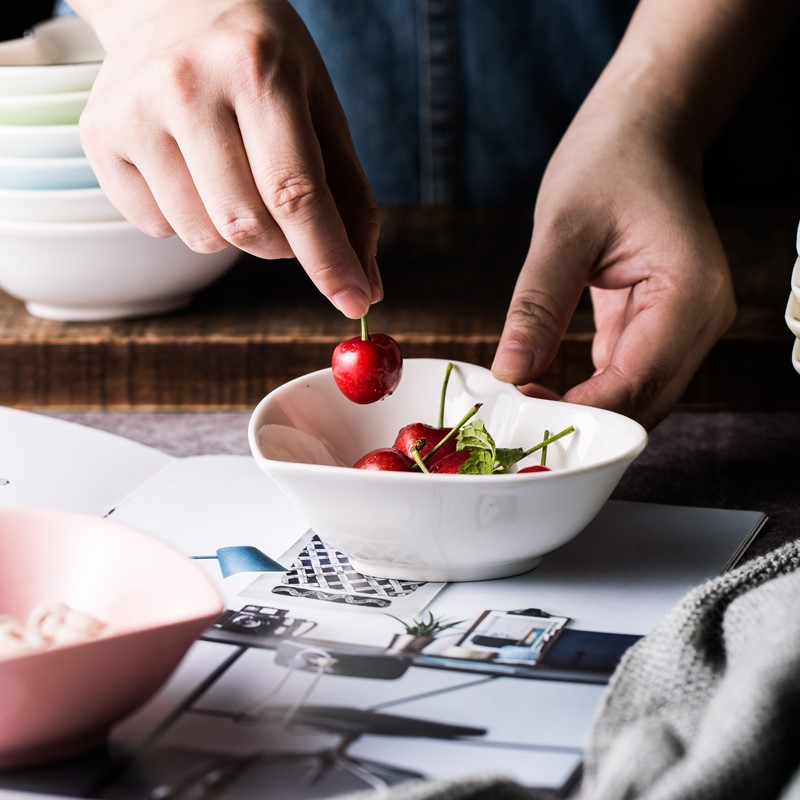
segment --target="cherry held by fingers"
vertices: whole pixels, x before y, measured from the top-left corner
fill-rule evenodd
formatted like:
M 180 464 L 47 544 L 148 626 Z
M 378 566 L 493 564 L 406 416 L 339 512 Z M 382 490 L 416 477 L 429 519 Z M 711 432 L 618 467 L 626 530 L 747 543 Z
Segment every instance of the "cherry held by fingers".
M 332 356 L 332 375 L 339 389 L 347 398 L 356 403 L 365 404 L 376 402 L 391 394 L 398 386 L 402 373 L 403 360 L 399 346 L 392 337 L 382 333 L 370 334 L 365 316 L 361 320 L 362 335 L 354 337 L 337 345 Z

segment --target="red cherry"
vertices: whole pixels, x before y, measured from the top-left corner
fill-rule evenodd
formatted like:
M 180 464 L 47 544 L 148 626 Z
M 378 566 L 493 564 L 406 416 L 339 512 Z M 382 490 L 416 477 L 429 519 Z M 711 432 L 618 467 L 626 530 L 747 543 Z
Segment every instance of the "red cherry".
M 339 389 L 347 398 L 356 403 L 365 404 L 376 402 L 391 394 L 399 383 L 402 373 L 403 361 L 401 352 L 397 342 L 391 337 L 383 333 L 369 334 L 366 324 L 366 318 L 362 318 L 362 335 L 350 339 L 337 345 L 332 354 L 332 369 L 333 377 Z
M 392 446 L 412 458 L 411 450 L 421 438 L 426 443 L 418 450 L 422 458 L 450 432 L 452 428 L 436 427 L 419 422 L 404 426 L 399 432 Z M 441 458 L 456 451 L 456 437 L 454 436 L 439 449 L 426 463 L 430 466 Z
M 541 465 L 532 465 L 519 470 L 517 474 L 528 473 L 534 473 L 550 471 L 549 467 Z
M 436 461 L 434 465 L 430 467 L 431 474 L 458 474 L 461 466 L 469 459 L 470 453 L 465 450 L 454 452 Z
M 379 448 L 366 454 L 356 461 L 353 467 L 357 469 L 389 471 L 411 471 L 414 465 L 413 460 L 403 453 L 393 448 Z

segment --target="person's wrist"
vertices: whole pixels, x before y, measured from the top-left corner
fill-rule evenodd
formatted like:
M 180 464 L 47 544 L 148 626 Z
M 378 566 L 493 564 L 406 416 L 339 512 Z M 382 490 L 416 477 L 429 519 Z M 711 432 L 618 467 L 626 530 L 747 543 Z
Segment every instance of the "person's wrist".
M 644 146 L 654 153 L 658 153 L 700 174 L 703 156 L 708 143 L 704 128 L 696 119 L 694 110 L 688 103 L 673 80 L 663 75 L 656 50 L 637 48 L 616 55 L 593 88 L 576 117 L 589 123 L 600 137 L 615 138 L 629 150 Z
M 164 14 L 175 6 L 162 0 L 70 0 L 70 4 L 77 15 L 90 25 L 106 50 L 110 50 L 116 46 L 118 42 L 130 42 L 133 29 L 137 30 L 135 35 L 146 42 L 158 40 L 164 33 Z

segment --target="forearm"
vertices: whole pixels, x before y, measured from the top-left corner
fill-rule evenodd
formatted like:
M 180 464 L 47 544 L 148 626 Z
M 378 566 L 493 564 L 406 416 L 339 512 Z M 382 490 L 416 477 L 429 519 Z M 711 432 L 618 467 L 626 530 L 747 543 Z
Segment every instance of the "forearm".
M 800 5 L 776 0 L 641 0 L 617 51 L 587 100 L 587 106 L 598 112 L 601 106 L 628 116 L 631 124 L 650 127 L 661 136 L 690 149 L 692 156 L 701 154 L 717 134 L 762 68 L 780 44 L 785 34 L 800 16 Z

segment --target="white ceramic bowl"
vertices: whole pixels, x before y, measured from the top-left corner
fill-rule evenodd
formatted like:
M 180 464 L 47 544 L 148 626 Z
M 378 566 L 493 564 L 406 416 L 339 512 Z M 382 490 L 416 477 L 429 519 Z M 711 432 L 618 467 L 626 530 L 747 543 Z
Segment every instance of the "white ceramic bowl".
M 795 297 L 800 301 L 800 256 L 795 262 L 791 278 L 791 290 Z
M 165 682 L 191 644 L 222 611 L 221 597 L 209 578 L 191 559 L 152 536 L 108 519 L 57 510 L 0 508 L 0 611 L 24 623 L 30 611 L 43 603 L 65 602 L 71 609 L 91 615 L 108 626 L 98 637 L 80 643 L 59 645 L 0 658 L 0 769 L 15 768 L 70 755 L 101 743 L 110 726 L 137 708 Z
M 122 216 L 99 186 L 75 189 L 33 190 L 0 189 L 0 220 L 42 222 L 93 222 L 121 220 Z
M 792 363 L 795 370 L 800 374 L 800 339 L 796 339 L 793 347 L 792 354 Z
M 189 303 L 194 293 L 217 279 L 230 268 L 241 252 L 232 247 L 214 254 L 199 254 L 192 251 L 177 237 L 162 239 L 150 238 L 125 220 L 89 223 L 44 223 L 0 221 L 0 288 L 24 302 L 29 313 L 43 318 L 65 320 L 95 320 L 148 315 L 176 309 Z
M 0 158 L 0 188 L 33 190 L 42 189 L 46 190 L 97 187 L 99 183 L 85 155 L 54 158 Z
M 0 157 L 29 158 L 46 158 L 84 156 L 77 123 L 66 125 L 0 125 Z
M 52 94 L 85 90 L 90 88 L 99 70 L 105 52 L 91 28 L 79 18 L 67 16 L 46 21 L 34 27 L 29 34 L 18 39 L 0 42 L 0 95 Z
M 434 475 L 356 470 L 349 467 L 361 456 L 374 448 L 391 446 L 400 427 L 413 422 L 436 423 L 441 385 L 447 361 L 432 359 L 406 359 L 401 383 L 393 395 L 371 405 L 355 405 L 339 392 L 328 369 L 305 375 L 267 394 L 254 411 L 249 424 L 249 443 L 256 462 L 282 489 L 318 534 L 349 556 L 357 571 L 376 576 L 414 580 L 452 581 L 496 578 L 527 571 L 543 556 L 573 538 L 591 521 L 614 489 L 625 469 L 647 444 L 647 433 L 638 423 L 612 412 L 565 403 L 527 398 L 511 386 L 499 382 L 483 367 L 456 362 L 448 387 L 444 424 L 453 426 L 476 401 L 484 404 L 478 413 L 499 446 L 530 446 L 541 440 L 544 428 L 554 432 L 574 424 L 577 432 L 549 446 L 547 473 L 494 475 Z

